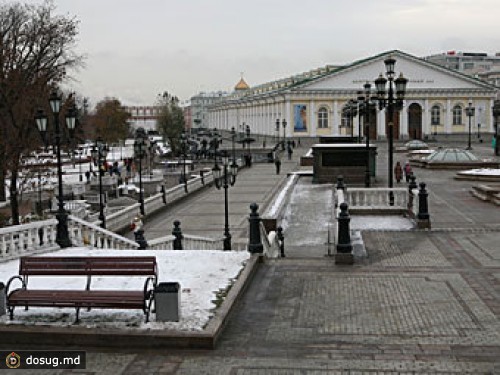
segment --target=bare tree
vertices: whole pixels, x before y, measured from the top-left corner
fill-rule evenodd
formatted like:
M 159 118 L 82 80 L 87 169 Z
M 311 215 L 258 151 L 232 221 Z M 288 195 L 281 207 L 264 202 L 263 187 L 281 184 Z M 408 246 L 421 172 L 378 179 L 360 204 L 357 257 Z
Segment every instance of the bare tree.
M 10 174 L 10 199 L 13 223 L 19 223 L 19 213 L 17 193 L 16 189 L 21 157 L 41 144 L 34 123 L 34 116 L 38 108 L 44 108 L 48 113 L 48 93 L 59 86 L 59 84 L 68 79 L 67 72 L 83 64 L 83 56 L 74 53 L 75 41 L 78 31 L 78 21 L 74 18 L 54 14 L 55 8 L 51 0 L 39 5 L 31 5 L 19 3 L 0 4 L 0 188 L 0 200 L 5 199 L 5 178 L 8 170 Z
M 167 139 L 174 154 L 176 154 L 179 149 L 179 141 L 181 133 L 185 128 L 185 124 L 183 112 L 179 105 L 179 101 L 177 97 L 171 95 L 165 92 L 158 96 L 158 103 L 161 107 L 157 120 L 156 127 L 157 131 L 162 135 L 164 139 Z
M 102 138 L 106 143 L 114 143 L 126 139 L 129 134 L 129 126 L 128 119 L 130 118 L 130 114 L 125 110 L 119 100 L 115 98 L 106 98 L 97 104 L 95 112 L 90 118 L 95 136 Z

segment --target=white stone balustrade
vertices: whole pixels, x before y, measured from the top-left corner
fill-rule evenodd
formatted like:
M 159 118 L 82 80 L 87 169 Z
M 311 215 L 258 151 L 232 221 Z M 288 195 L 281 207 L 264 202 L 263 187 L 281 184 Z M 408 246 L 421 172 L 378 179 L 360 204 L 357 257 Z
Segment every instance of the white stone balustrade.
M 182 242 L 184 250 L 223 250 L 223 238 L 215 239 L 210 238 L 191 235 L 183 235 L 183 239 Z M 155 250 L 173 250 L 173 242 L 175 238 L 173 235 L 169 235 L 162 237 L 158 238 L 148 241 L 148 249 Z
M 140 247 L 136 242 L 128 239 L 106 229 L 104 229 L 96 225 L 85 221 L 74 216 L 70 215 L 68 222 L 68 229 L 71 241 L 74 246 L 87 246 L 106 249 L 132 249 Z
M 375 210 L 399 212 L 407 210 L 408 200 L 408 190 L 405 188 L 348 188 L 344 193 L 346 202 L 349 206 L 349 211 L 364 210 L 377 211 Z M 394 204 L 390 205 L 389 197 L 392 190 L 394 198 Z
M 20 225 L 12 226 L 4 228 L 0 228 L 0 260 L 17 258 L 23 255 L 33 254 L 43 251 L 47 251 L 60 248 L 55 242 L 56 236 L 56 231 L 57 219 L 49 219 Z

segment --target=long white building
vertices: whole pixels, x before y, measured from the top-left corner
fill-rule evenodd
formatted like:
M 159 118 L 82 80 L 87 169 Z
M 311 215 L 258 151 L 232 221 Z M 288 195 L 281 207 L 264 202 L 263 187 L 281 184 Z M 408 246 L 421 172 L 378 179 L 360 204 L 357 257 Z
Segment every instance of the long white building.
M 478 79 L 424 60 L 398 50 L 393 50 L 355 62 L 344 67 L 328 66 L 285 79 L 246 89 L 239 89 L 209 107 L 208 127 L 229 130 L 234 126 L 238 131 L 248 124 L 254 134 L 276 135 L 276 120 L 286 121 L 285 133 L 289 137 L 313 137 L 323 135 L 358 134 L 358 119 L 357 116 L 351 129 L 343 115 L 343 108 L 350 99 L 355 99 L 365 83 L 370 82 L 374 91 L 374 81 L 380 74 L 385 72 L 384 60 L 392 56 L 396 61 L 395 71 L 397 77 L 401 72 L 409 80 L 403 107 L 394 121 L 394 138 L 399 139 L 420 139 L 432 134 L 463 134 L 468 132 L 468 119 L 465 109 L 470 103 L 475 107 L 475 114 L 472 120 L 472 131 L 493 132 L 492 107 L 498 88 Z M 387 132 L 387 122 L 385 110 L 377 110 L 371 117 L 370 138 L 385 139 Z M 281 126 L 280 135 L 284 132 Z

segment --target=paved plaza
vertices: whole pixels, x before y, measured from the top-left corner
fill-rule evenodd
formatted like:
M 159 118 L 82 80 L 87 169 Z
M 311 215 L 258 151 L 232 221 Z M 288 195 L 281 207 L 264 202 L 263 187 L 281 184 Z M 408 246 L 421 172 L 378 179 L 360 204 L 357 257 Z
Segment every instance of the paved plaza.
M 455 172 L 415 169 L 417 180 L 428 183 L 432 231 L 393 231 L 367 230 L 362 234 L 368 256 L 352 266 L 335 265 L 333 259 L 319 254 L 327 248 L 318 240 L 310 246 L 302 244 L 284 259 L 268 260 L 259 266 L 251 284 L 240 300 L 215 350 L 180 351 L 160 348 L 156 350 L 111 352 L 87 348 L 87 370 L 58 373 L 107 374 L 224 374 L 239 375 L 272 374 L 278 375 L 377 374 L 500 374 L 500 207 L 473 198 L 468 191 L 474 182 L 453 180 Z M 218 206 L 223 207 L 223 192 L 210 188 L 146 223 L 146 233 L 158 232 L 164 235 L 172 231 L 169 223 L 175 219 L 182 220 L 185 233 L 196 234 L 198 230 L 206 230 L 206 235 L 223 229 L 222 211 L 218 207 L 215 215 L 206 214 Z M 274 164 L 258 164 L 239 175 L 237 183 L 230 192 L 231 228 L 237 238 L 245 235 L 249 203 L 255 201 L 265 206 L 283 177 L 275 175 Z M 379 143 L 378 184 L 384 187 L 387 173 L 387 156 L 385 144 Z M 296 168 L 299 150 L 292 161 L 284 163 L 285 172 Z M 294 234 L 284 232 L 292 249 L 300 238 Z M 492 156 L 487 144 L 474 151 L 480 155 Z M 321 202 L 313 202 L 319 214 Z M 52 374 L 57 372 L 46 370 L 36 374 Z M 403 160 L 402 155 L 395 155 L 394 161 Z

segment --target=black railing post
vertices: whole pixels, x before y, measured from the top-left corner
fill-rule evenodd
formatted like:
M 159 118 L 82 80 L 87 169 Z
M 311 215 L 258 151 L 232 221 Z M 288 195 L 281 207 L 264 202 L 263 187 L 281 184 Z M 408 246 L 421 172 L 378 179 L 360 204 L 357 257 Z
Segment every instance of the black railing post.
M 204 176 L 204 171 L 202 170 L 200 170 L 200 176 L 202 185 L 205 185 Z
M 414 202 L 415 198 L 413 194 L 413 190 L 417 188 L 416 177 L 413 173 L 411 173 L 409 179 L 410 177 L 410 182 L 408 186 L 408 194 L 409 192 L 408 198 L 409 196 L 408 203 L 408 210 L 410 215 L 412 215 L 414 204 Z
M 175 238 L 173 242 L 173 250 L 183 250 L 183 246 L 182 241 L 184 237 L 183 236 L 182 231 L 180 227 L 180 221 L 178 220 L 173 221 L 174 227 L 172 233 L 172 234 Z
M 353 264 L 354 262 L 352 251 L 352 246 L 350 234 L 350 216 L 348 212 L 348 204 L 344 202 L 340 204 L 340 211 L 338 219 L 338 235 L 337 252 L 335 255 L 335 264 Z
M 255 202 L 250 205 L 251 212 L 249 218 L 249 238 L 248 251 L 253 254 L 259 253 L 262 254 L 263 252 L 263 245 L 261 240 L 260 229 L 260 223 L 261 219 L 257 211 L 259 207 Z
M 277 237 L 279 241 L 280 249 L 280 256 L 284 258 L 285 257 L 284 246 L 284 238 L 283 229 L 280 225 L 277 229 Z
M 423 228 L 431 229 L 430 216 L 428 210 L 428 193 L 426 189 L 426 185 L 423 181 L 419 185 L 420 187 L 418 195 L 419 203 L 419 208 L 417 217 L 418 229 L 425 229 Z

